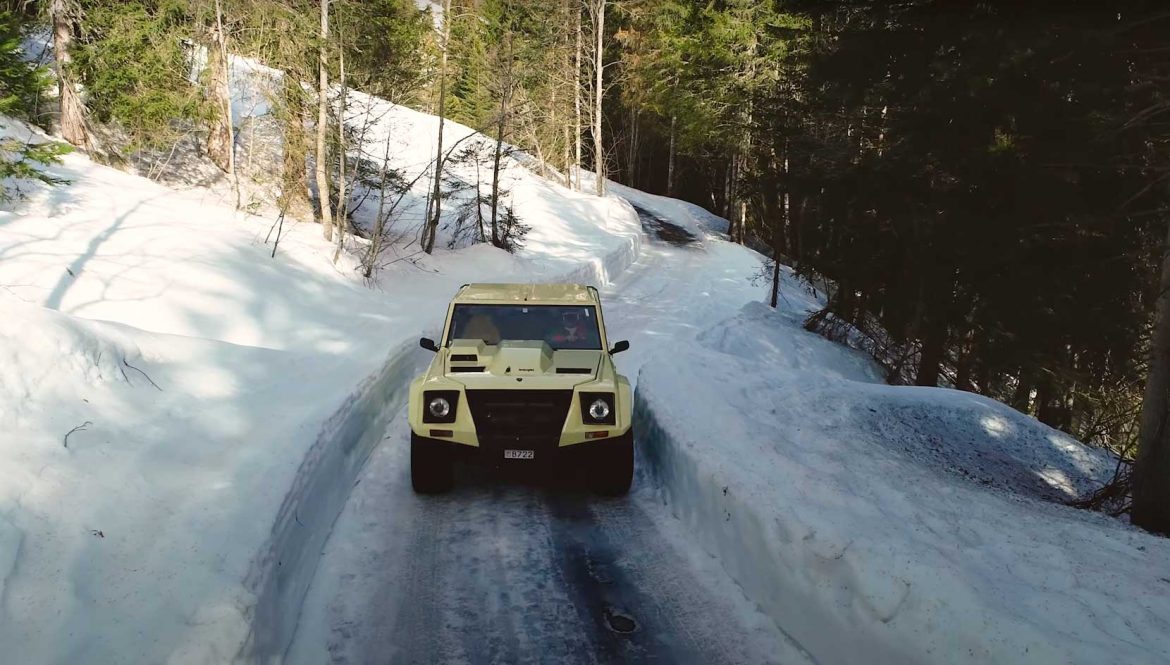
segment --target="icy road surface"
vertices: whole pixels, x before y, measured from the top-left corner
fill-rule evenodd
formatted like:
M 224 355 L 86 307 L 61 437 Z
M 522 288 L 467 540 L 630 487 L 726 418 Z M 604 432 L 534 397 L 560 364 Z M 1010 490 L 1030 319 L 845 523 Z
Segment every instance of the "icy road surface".
M 461 474 L 454 492 L 440 497 L 414 496 L 409 483 L 408 425 L 402 413 L 391 424 L 335 526 L 310 589 L 288 659 L 291 663 L 597 663 L 620 662 L 703 663 L 810 663 L 805 652 L 751 604 L 714 559 L 697 547 L 660 499 L 648 479 L 639 474 L 630 497 L 614 501 L 534 482 L 511 482 L 475 469 Z M 641 259 L 602 294 L 611 340 L 630 339 L 632 350 L 617 357 L 619 369 L 635 381 L 639 367 L 652 353 L 670 352 L 672 339 L 689 336 L 763 296 L 765 286 L 750 283 L 759 260 L 738 246 L 709 238 L 687 245 L 647 242 Z

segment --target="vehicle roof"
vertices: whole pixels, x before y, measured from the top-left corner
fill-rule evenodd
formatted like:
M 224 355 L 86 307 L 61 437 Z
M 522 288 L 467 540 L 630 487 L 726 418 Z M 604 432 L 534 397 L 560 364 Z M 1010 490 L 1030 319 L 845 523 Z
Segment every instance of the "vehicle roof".
M 455 302 L 522 302 L 556 304 L 579 303 L 598 304 L 598 300 L 595 289 L 586 285 L 562 283 L 563 284 L 469 284 L 462 287 L 455 298 Z

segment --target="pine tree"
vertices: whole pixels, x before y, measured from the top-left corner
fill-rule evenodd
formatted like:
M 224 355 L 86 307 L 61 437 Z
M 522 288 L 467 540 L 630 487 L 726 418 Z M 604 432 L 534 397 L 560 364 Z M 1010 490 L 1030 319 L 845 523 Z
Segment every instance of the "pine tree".
M 111 150 L 169 147 L 182 138 L 203 115 L 203 96 L 198 87 L 192 85 L 191 53 L 188 45 L 202 40 L 203 36 L 197 33 L 192 4 L 175 0 L 143 0 L 132 4 L 111 0 L 68 0 L 80 9 L 78 39 L 70 50 L 73 56 L 93 119 L 104 124 L 115 124 L 127 134 L 127 146 L 110 145 Z
M 0 10 L 0 115 L 29 119 L 39 97 L 50 84 L 46 72 L 25 62 L 21 52 L 21 24 L 17 16 L 8 11 Z M 6 183 L 23 180 L 34 180 L 49 184 L 60 184 L 63 180 L 47 173 L 43 167 L 60 162 L 61 156 L 69 151 L 68 146 L 56 143 L 28 143 L 12 138 L 0 139 L 0 180 Z M 0 202 L 9 200 L 11 194 L 7 184 L 0 192 Z

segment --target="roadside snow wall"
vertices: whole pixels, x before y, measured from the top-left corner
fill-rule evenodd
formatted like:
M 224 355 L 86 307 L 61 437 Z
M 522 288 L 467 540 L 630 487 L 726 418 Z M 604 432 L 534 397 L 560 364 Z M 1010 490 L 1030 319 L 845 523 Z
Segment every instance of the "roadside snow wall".
M 755 602 L 822 663 L 1164 663 L 1170 661 L 1170 544 L 1111 519 L 1042 500 L 1089 489 L 1100 480 L 1100 455 L 999 403 L 955 391 L 890 387 L 872 383 L 874 372 L 859 355 L 799 329 L 793 321 L 754 302 L 735 318 L 646 363 L 639 374 L 635 404 L 642 467 L 653 488 Z
M 381 441 L 390 420 L 407 402 L 410 379 L 424 368 L 429 357 L 415 342 L 401 345 L 391 352 L 379 372 L 368 379 L 346 399 L 341 408 L 327 421 L 313 446 L 308 450 L 276 518 L 272 533 L 244 583 L 256 593 L 249 638 L 240 656 L 264 662 L 274 660 L 283 654 L 295 630 L 301 604 L 311 582 L 323 547 L 333 524 L 344 505 L 361 468 L 375 446 Z

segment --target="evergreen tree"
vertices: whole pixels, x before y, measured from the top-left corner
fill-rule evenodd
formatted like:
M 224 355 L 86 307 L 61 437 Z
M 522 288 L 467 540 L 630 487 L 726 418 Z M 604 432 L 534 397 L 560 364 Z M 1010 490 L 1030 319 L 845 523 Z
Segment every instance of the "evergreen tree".
M 49 86 L 49 79 L 45 71 L 26 62 L 21 53 L 21 22 L 19 16 L 7 10 L 0 10 L 0 117 L 0 122 L 5 122 L 6 117 L 29 119 L 40 97 Z M 60 156 L 68 152 L 68 147 L 57 143 L 27 143 L 11 137 L 0 140 L 0 181 L 7 183 L 22 180 L 34 180 L 50 184 L 60 184 L 62 180 L 45 172 L 44 167 L 59 162 Z M 11 196 L 8 183 L 0 191 L 0 201 L 7 201 Z
M 192 84 L 193 71 L 190 44 L 203 41 L 196 31 L 192 3 L 179 0 L 76 0 L 82 16 L 77 47 L 73 54 L 85 93 L 86 103 L 95 120 L 104 123 L 115 123 L 128 134 L 130 149 L 169 147 L 201 119 L 204 111 L 200 90 Z

